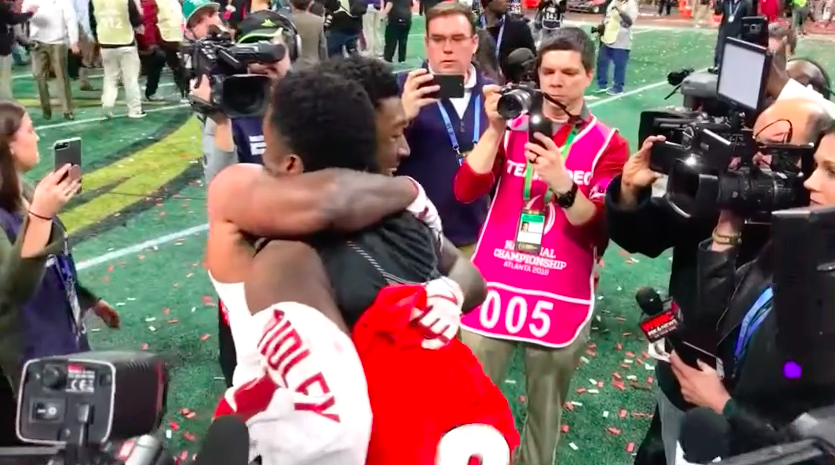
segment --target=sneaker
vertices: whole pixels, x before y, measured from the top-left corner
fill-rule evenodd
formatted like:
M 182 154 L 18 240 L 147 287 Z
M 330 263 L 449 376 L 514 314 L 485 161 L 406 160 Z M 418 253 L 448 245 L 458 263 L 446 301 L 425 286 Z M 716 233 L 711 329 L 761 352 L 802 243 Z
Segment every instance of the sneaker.
M 616 96 L 622 94 L 623 94 L 623 90 L 616 90 L 612 88 L 610 88 L 606 90 L 606 94 L 610 95 L 611 96 Z
M 165 98 L 161 96 L 156 94 L 152 94 L 154 95 L 146 96 L 146 100 L 147 100 L 150 102 L 157 102 L 165 100 L 163 99 Z
M 599 94 L 602 93 L 607 93 L 609 92 L 611 88 L 607 87 L 600 87 L 594 92 Z
M 113 119 L 114 115 L 112 107 L 104 107 L 103 106 L 102 111 L 104 118 L 109 119 Z
M 137 119 L 143 118 L 148 115 L 147 114 L 145 111 L 140 110 L 140 112 L 136 113 L 130 113 L 126 116 L 128 116 L 128 118 Z

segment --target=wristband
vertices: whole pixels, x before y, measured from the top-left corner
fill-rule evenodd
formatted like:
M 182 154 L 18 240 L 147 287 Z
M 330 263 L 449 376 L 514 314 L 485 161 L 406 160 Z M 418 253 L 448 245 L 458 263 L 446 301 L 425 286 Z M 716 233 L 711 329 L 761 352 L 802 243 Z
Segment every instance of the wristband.
M 40 215 L 30 210 L 29 209 L 28 214 L 36 218 L 48 221 L 52 221 L 52 218 L 46 217 L 42 215 Z
M 727 401 L 722 410 L 722 414 L 726 419 L 730 419 L 735 415 L 737 411 L 737 407 L 735 402 L 733 398 L 732 398 Z
M 728 235 L 724 235 L 719 233 L 714 229 L 712 234 L 712 238 L 713 242 L 721 245 L 738 246 L 741 242 L 741 234 Z

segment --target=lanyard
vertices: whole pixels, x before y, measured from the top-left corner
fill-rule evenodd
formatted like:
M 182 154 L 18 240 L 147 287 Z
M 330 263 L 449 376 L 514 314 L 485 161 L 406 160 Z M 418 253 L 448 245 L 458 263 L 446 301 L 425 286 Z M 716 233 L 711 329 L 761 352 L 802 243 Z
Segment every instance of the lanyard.
M 438 102 L 437 104 L 443 120 L 448 136 L 451 145 L 459 159 L 459 164 L 463 161 L 460 150 L 460 144 L 456 132 L 453 127 L 450 117 L 442 103 Z M 480 116 L 481 100 L 481 95 L 474 95 L 473 127 L 473 144 L 477 143 L 480 136 L 480 124 L 481 120 Z
M 523 197 L 526 204 L 531 201 L 531 193 L 533 181 L 533 174 L 534 170 L 531 162 L 526 161 L 526 165 L 523 188 Z M 564 160 L 568 155 L 571 147 L 577 135 L 577 130 L 575 126 L 568 135 L 564 144 L 560 150 L 562 156 Z M 544 204 L 550 203 L 554 195 L 554 194 L 549 187 L 544 194 Z
M 506 21 L 505 20 L 505 15 L 499 21 L 500 26 L 498 34 L 496 40 L 496 46 L 495 57 L 498 61 L 500 56 L 500 51 L 504 33 Z M 481 21 L 483 27 L 487 28 L 487 22 L 483 15 Z
M 754 333 L 771 311 L 771 304 L 773 297 L 773 289 L 768 286 L 760 295 L 746 314 L 741 324 L 734 352 L 735 364 L 735 370 L 738 370 L 741 361 L 747 353 L 747 347 Z
M 69 248 L 65 241 L 64 253 L 55 255 L 56 268 L 71 311 L 72 323 L 74 332 L 80 336 L 84 331 L 81 310 L 78 298 L 76 286 L 76 272 L 69 252 Z
M 736 7 L 731 11 L 728 19 L 731 21 L 733 21 L 735 17 L 735 16 L 739 9 L 741 5 L 741 1 L 737 1 L 736 3 Z M 729 9 L 731 8 L 730 6 Z

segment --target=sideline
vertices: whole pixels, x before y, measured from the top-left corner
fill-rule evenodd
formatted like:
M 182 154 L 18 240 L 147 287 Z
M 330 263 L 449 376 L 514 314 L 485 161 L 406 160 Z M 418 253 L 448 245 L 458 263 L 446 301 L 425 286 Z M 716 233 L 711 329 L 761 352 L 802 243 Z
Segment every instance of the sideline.
M 77 269 L 81 271 L 89 269 L 123 257 L 137 253 L 150 248 L 155 248 L 191 235 L 202 233 L 208 230 L 208 224 L 199 225 L 164 235 L 139 243 L 125 247 L 113 250 L 77 263 Z M 634 89 L 615 96 L 611 96 L 588 104 L 590 108 L 596 107 L 616 101 L 629 96 L 637 94 L 663 86 L 668 84 L 666 80 L 663 80 Z M 163 111 L 161 107 L 158 111 Z
M 110 118 L 100 117 L 81 119 L 57 123 L 41 125 L 35 126 L 36 132 L 52 129 L 79 125 L 88 123 L 106 121 Z M 189 104 L 177 104 L 166 106 L 149 108 L 145 109 L 145 113 L 152 113 L 168 111 L 189 107 Z M 126 118 L 128 114 L 115 114 L 112 119 Z

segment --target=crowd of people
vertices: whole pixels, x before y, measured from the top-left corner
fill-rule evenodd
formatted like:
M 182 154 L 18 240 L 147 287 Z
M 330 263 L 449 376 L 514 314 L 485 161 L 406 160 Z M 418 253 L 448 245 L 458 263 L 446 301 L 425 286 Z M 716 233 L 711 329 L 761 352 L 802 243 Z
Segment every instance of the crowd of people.
M 732 454 L 755 450 L 757 428 L 777 429 L 808 409 L 835 403 L 829 389 L 791 384 L 776 375 L 775 320 L 770 312 L 772 267 L 767 229 L 758 229 L 730 210 L 684 220 L 651 196 L 652 185 L 661 175 L 650 170 L 649 151 L 664 138 L 650 137 L 632 157 L 625 137 L 596 117 L 585 100 L 591 85 L 615 95 L 621 94 L 637 10 L 634 0 L 615 0 L 608 6 L 598 43 L 583 29 L 557 24 L 538 44 L 527 21 L 512 14 L 508 0 L 483 0 L 475 17 L 472 5 L 455 1 L 421 5 L 426 19 L 424 64 L 416 70 L 396 74 L 388 63 L 396 50 L 403 56 L 412 13 L 396 0 L 376 4 L 291 0 L 284 15 L 260 0 L 224 5 L 206 0 L 97 0 L 50 4 L 50 0 L 25 0 L 20 7 L 0 8 L 7 35 L 26 22 L 45 117 L 52 116 L 45 81 L 54 70 L 65 118 L 73 118 L 67 57 L 78 56 L 83 70 L 101 59 L 104 71 L 103 112 L 112 116 L 118 81 L 125 87 L 129 118 L 142 116 L 139 73 L 146 69 L 145 99 L 155 99 L 163 66 L 170 66 L 179 94 L 200 110 L 209 225 L 205 263 L 218 298 L 219 361 L 228 386 L 215 415 L 238 414 L 250 428 L 250 455 L 266 464 L 466 464 L 472 456 L 497 464 L 549 465 L 555 462 L 570 382 L 589 338 L 599 260 L 611 240 L 628 251 L 654 257 L 673 249 L 670 293 L 689 323 L 719 335 L 715 354 L 724 364 L 724 377 L 707 365 L 689 366 L 674 353 L 658 367 L 658 407 L 643 450 L 656 439 L 664 445 L 659 454 L 637 453 L 639 465 L 675 464 L 683 414 L 695 406 L 709 408 L 732 424 Z M 0 101 L 0 325 L 0 365 L 5 383 L 0 392 L 0 445 L 14 444 L 15 386 L 24 360 L 89 350 L 82 321 L 88 308 L 112 327 L 119 327 L 119 313 L 79 283 L 59 211 L 79 191 L 79 167 L 62 166 L 31 189 L 19 179 L 38 162 L 37 133 L 24 107 Z M 828 74 L 811 60 L 786 60 L 789 39 L 777 29 L 772 31 L 773 60 L 766 85 L 770 105 L 759 114 L 753 129 L 758 141 L 815 146 L 815 165 L 804 182 L 812 205 L 835 206 L 835 111 Z M 228 117 L 213 104 L 212 80 L 202 75 L 188 83 L 178 47 L 228 29 L 237 44 L 269 44 L 277 60 L 247 65 L 249 73 L 268 77 L 272 87 L 263 116 Z M 508 57 L 519 48 L 532 52 L 541 105 L 513 119 L 500 109 L 501 85 L 516 65 Z M 497 385 L 505 378 L 512 352 L 523 350 L 527 404 L 522 433 Z M 360 28 L 388 16 L 382 61 L 371 39 L 369 57 L 356 53 Z M 460 95 L 439 99 L 436 74 L 462 77 Z M 792 164 L 798 161 L 761 156 L 758 162 Z M 609 62 L 616 68 L 609 87 Z

